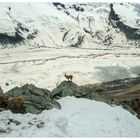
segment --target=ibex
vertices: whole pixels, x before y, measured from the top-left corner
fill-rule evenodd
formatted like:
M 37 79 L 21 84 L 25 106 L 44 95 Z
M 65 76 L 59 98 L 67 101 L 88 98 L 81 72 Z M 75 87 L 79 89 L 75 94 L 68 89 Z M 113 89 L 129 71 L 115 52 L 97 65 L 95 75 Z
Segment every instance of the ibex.
M 65 78 L 69 80 L 67 81 L 72 81 L 73 75 L 66 75 L 65 73 Z

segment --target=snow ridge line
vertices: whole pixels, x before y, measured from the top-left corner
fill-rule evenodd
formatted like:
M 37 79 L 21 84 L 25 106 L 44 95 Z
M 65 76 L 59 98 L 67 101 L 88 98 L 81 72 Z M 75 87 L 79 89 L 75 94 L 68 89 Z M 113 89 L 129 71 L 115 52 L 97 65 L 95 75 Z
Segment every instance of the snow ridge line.
M 106 53 L 102 54 L 92 54 L 86 55 L 72 56 L 59 56 L 54 58 L 42 59 L 36 59 L 24 60 L 18 61 L 6 62 L 0 63 L 1 64 L 8 64 L 17 63 L 24 62 L 22 63 L 29 62 L 45 61 L 43 62 L 48 61 L 64 58 L 89 58 L 87 57 L 95 58 L 105 56 L 110 54 L 112 53 Z M 140 54 L 138 53 L 131 53 L 133 54 L 129 53 L 131 54 L 127 53 L 114 53 L 116 54 L 112 54 L 115 55 L 117 57 L 120 55 L 127 55 L 125 56 L 130 55 L 132 55 L 138 57 L 136 56 L 140 56 Z
M 61 56 L 53 58 L 47 59 L 36 59 L 32 60 L 34 59 L 28 60 L 24 60 L 18 61 L 8 62 L 0 63 L 1 64 L 9 64 L 23 62 L 23 63 L 28 62 L 41 61 L 47 61 L 59 59 L 64 58 L 86 58 L 90 57 L 94 58 L 107 55 L 110 53 L 106 53 L 104 54 L 92 54 L 86 55 L 72 56 Z

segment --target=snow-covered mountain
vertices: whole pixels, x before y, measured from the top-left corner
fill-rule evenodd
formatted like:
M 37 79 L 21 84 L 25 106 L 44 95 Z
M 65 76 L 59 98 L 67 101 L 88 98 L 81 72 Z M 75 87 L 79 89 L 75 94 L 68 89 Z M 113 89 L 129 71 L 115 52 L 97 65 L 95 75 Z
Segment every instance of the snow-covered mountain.
M 139 46 L 140 10 L 140 4 L 122 3 L 65 3 L 0 3 L 0 54 L 0 78 L 1 76 L 0 84 L 5 91 L 6 91 L 16 86 L 21 86 L 27 83 L 30 83 L 43 88 L 53 89 L 61 82 L 65 80 L 64 75 L 66 73 L 74 75 L 73 81 L 78 84 L 81 85 L 96 83 L 100 83 L 106 81 L 111 81 L 117 79 L 138 76 L 140 69 L 140 60 L 139 56 L 140 52 Z
M 29 83 L 41 88 L 52 90 L 63 81 L 66 80 L 64 76 L 66 74 L 73 74 L 73 79 L 72 81 L 78 85 L 84 85 L 98 83 L 132 77 L 138 77 L 140 73 L 140 4 L 133 3 L 48 3 L 0 3 L 0 85 L 4 92 L 16 87 Z M 48 111 L 44 110 L 40 115 L 30 114 L 14 114 L 9 111 L 0 112 L 0 136 L 6 137 L 13 136 L 43 136 L 64 137 L 107 136 L 140 136 L 140 120 L 121 107 L 111 106 L 104 103 L 86 99 L 77 99 L 73 97 L 66 97 L 58 100 L 62 107 L 62 110 L 53 109 Z
M 0 47 L 13 47 L 22 45 L 27 46 L 35 46 L 58 47 L 74 47 L 93 48 L 98 45 L 116 46 L 123 47 L 139 47 L 140 43 L 140 5 L 135 3 L 136 4 L 128 3 L 81 3 L 1 3 L 0 6 Z

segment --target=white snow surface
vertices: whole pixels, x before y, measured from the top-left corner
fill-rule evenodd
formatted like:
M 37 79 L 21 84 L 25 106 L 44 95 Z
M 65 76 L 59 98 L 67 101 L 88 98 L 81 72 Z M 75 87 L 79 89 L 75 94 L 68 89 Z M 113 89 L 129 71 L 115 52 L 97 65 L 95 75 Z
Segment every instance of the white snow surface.
M 86 3 L 82 5 L 75 3 L 64 3 L 66 8 L 67 9 L 62 8 L 58 10 L 52 3 L 21 3 L 23 4 L 17 3 L 0 3 L 0 22 L 1 24 L 0 29 L 0 33 L 6 33 L 10 35 L 14 34 L 15 28 L 14 30 L 15 25 L 7 13 L 9 13 L 13 19 L 17 20 L 17 21 L 22 23 L 26 27 L 33 30 L 34 29 L 38 31 L 37 37 L 32 40 L 26 39 L 24 45 L 29 46 L 33 45 L 34 46 L 38 46 L 38 45 L 42 46 L 55 47 L 66 47 L 75 44 L 78 40 L 79 37 L 84 37 L 83 41 L 80 47 L 87 48 L 93 48 L 94 44 L 103 44 L 103 40 L 108 36 L 113 36 L 112 44 L 117 46 L 134 47 L 136 46 L 130 41 L 129 43 L 128 41 L 123 33 L 116 31 L 109 24 L 108 18 L 110 10 L 109 3 Z M 134 4 L 128 3 L 124 3 L 121 6 L 120 3 L 114 3 L 114 10 L 128 26 L 135 28 L 136 27 L 140 29 L 136 24 L 137 20 L 139 20 L 139 11 L 137 14 L 136 9 Z M 84 12 L 76 11 L 73 7 L 74 4 L 77 6 L 80 6 L 80 8 L 84 8 Z M 84 29 L 92 32 L 93 37 L 84 31 Z M 10 43 L 5 46 L 13 47 Z M 11 11 L 8 10 L 9 5 L 11 7 Z M 20 44 L 17 44 L 13 46 L 20 46 Z M 70 14 L 66 14 L 66 12 L 69 13 Z M 0 48 L 2 47 L 4 46 L 0 46 Z
M 0 137 L 136 137 L 140 136 L 140 120 L 127 111 L 121 108 L 122 107 L 112 106 L 104 103 L 86 99 L 82 98 L 68 97 L 66 97 L 59 100 L 60 104 L 61 104 L 62 108 L 61 110 L 53 109 L 48 111 L 44 110 L 41 114 L 37 115 L 30 114 L 28 113 L 23 115 L 21 114 L 14 114 L 9 111 L 1 112 L 0 113 L 0 130 L 4 130 L 8 133 L 2 133 L 1 132 Z M 8 119 L 18 120 L 22 123 L 18 125 L 15 125 L 15 123 L 6 124 L 8 123 Z M 41 122 L 45 123 L 44 124 L 43 128 L 39 128 L 38 129 L 37 124 Z
M 5 92 L 17 86 L 22 86 L 27 83 L 36 85 L 38 87 L 42 88 L 46 88 L 50 90 L 54 89 L 60 83 L 65 80 L 64 73 L 73 74 L 74 77 L 72 81 L 79 85 L 84 85 L 88 84 L 99 83 L 119 79 L 131 77 L 135 77 L 139 75 L 140 67 L 140 59 L 139 55 L 140 53 L 140 49 L 131 49 L 105 48 L 102 46 L 97 49 L 66 48 L 59 49 L 53 48 L 29 48 L 21 47 L 23 48 L 3 49 L 0 53 L 0 84 L 2 88 Z M 7 82 L 9 86 L 6 85 Z

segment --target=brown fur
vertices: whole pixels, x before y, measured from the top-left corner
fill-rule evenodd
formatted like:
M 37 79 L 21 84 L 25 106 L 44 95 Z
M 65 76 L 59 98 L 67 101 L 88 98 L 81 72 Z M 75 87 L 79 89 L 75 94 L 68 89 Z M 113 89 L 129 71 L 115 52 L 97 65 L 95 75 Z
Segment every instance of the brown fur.
M 73 75 L 66 75 L 65 73 L 65 78 L 69 80 L 67 81 L 72 81 L 73 77 Z
M 20 110 L 24 108 L 23 97 L 19 96 L 17 97 L 11 97 L 9 100 L 8 104 L 12 111 L 13 110 Z

